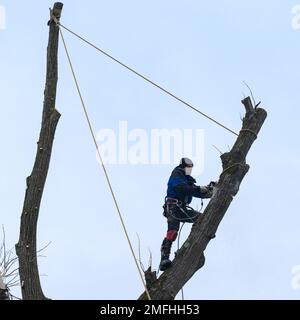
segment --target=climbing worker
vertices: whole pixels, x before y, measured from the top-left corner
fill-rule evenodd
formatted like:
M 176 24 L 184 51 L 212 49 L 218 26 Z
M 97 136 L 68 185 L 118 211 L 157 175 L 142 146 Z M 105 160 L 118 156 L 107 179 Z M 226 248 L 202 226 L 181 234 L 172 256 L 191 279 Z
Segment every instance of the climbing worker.
M 191 175 L 193 163 L 189 158 L 182 158 L 179 165 L 172 172 L 168 182 L 167 196 L 165 197 L 164 210 L 164 216 L 167 218 L 168 228 L 166 236 L 163 241 L 161 247 L 161 260 L 159 268 L 162 272 L 171 266 L 172 263 L 169 258 L 172 244 L 176 239 L 180 224 L 180 222 L 186 222 L 193 223 L 200 217 L 201 213 L 188 206 L 191 202 L 193 197 L 202 198 L 212 198 L 213 188 L 216 182 L 210 182 L 210 184 L 206 186 L 196 186 L 196 181 Z

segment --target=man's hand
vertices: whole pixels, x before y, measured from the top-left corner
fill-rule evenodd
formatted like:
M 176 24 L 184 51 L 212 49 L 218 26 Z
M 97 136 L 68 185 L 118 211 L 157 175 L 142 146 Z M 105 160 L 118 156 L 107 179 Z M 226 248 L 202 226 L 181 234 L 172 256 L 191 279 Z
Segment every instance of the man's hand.
M 217 182 L 212 181 L 206 186 L 200 186 L 200 190 L 203 195 L 203 198 L 211 198 L 213 194 L 213 190 L 215 185 L 216 185 Z
M 200 190 L 202 194 L 206 194 L 209 190 L 208 186 L 200 186 Z
M 211 198 L 212 194 L 212 191 L 209 190 L 208 186 L 200 186 L 200 190 L 202 195 L 202 198 Z
M 211 190 L 214 188 L 217 183 L 218 182 L 212 181 L 207 185 L 207 187 L 210 191 Z

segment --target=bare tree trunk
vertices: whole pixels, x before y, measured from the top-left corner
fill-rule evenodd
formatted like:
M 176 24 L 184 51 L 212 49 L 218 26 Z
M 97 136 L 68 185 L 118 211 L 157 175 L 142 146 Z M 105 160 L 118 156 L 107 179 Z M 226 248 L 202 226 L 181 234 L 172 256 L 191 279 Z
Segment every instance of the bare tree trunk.
M 152 300 L 173 300 L 179 291 L 190 278 L 204 265 L 205 261 L 203 252 L 211 239 L 215 237 L 217 229 L 233 198 L 237 194 L 241 182 L 248 171 L 249 167 L 246 163 L 246 156 L 257 136 L 266 118 L 267 114 L 265 110 L 260 108 L 254 108 L 249 97 L 247 97 L 241 102 L 245 105 L 246 114 L 243 120 L 243 126 L 235 143 L 230 152 L 226 153 L 221 156 L 223 171 L 220 176 L 215 192 L 204 212 L 203 219 L 198 220 L 193 226 L 189 236 L 178 252 L 171 268 L 167 270 L 156 280 L 151 280 L 148 284 L 149 292 Z M 148 298 L 144 292 L 139 299 L 144 300 Z M 147 270 L 146 278 L 150 276 L 151 270 Z
M 47 67 L 46 84 L 44 94 L 43 115 L 36 156 L 34 166 L 31 175 L 26 179 L 27 186 L 21 219 L 20 234 L 19 241 L 16 245 L 16 251 L 19 261 L 19 269 L 22 294 L 23 299 L 28 300 L 39 300 L 46 299 L 43 293 L 40 282 L 37 260 L 37 247 L 36 243 L 37 225 L 40 205 L 48 171 L 54 138 L 56 127 L 61 114 L 55 108 L 57 81 L 58 76 L 57 57 L 58 50 L 59 28 L 51 19 L 49 22 L 49 39 L 47 53 Z M 54 4 L 53 11 L 53 15 L 59 20 L 63 4 L 58 2 Z

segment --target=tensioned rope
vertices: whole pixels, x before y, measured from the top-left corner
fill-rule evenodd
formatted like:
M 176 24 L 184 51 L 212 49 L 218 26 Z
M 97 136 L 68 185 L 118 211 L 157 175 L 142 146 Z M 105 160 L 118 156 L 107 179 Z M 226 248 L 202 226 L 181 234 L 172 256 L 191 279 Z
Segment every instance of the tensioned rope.
M 79 85 L 75 72 L 67 46 L 61 29 L 59 27 L 59 30 L 63 43 L 66 54 L 72 74 L 76 87 L 81 103 L 84 112 L 89 128 L 92 138 L 96 148 L 97 154 L 99 158 L 106 179 L 117 211 L 120 220 L 126 237 L 128 243 L 134 260 L 147 295 L 148 299 L 151 300 L 151 298 L 144 279 L 141 271 L 138 264 L 137 259 L 132 246 L 123 217 L 122 216 L 116 197 L 114 193 L 110 179 L 102 158 L 100 150 L 95 135 L 87 110 Z M 57 18 L 53 21 L 57 22 Z
M 58 21 L 56 20 L 58 25 L 81 40 L 89 45 L 109 58 L 117 63 L 135 74 L 146 81 L 164 92 L 168 95 L 200 114 L 221 127 L 235 135 L 238 136 L 238 134 L 234 131 L 213 118 L 196 108 L 194 106 L 180 98 L 166 89 L 156 83 L 145 76 L 114 57 L 89 41 L 75 32 L 65 26 Z

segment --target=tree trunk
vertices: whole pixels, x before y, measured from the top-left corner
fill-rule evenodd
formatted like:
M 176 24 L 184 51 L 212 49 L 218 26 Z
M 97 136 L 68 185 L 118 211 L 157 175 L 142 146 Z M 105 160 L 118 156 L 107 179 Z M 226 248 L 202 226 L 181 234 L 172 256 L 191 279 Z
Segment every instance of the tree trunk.
M 60 113 L 55 109 L 56 93 L 58 73 L 57 60 L 59 33 L 59 29 L 51 18 L 49 22 L 49 39 L 47 51 L 47 67 L 46 84 L 44 94 L 44 99 L 42 121 L 34 166 L 31 175 L 26 179 L 27 186 L 21 219 L 19 242 L 16 245 L 16 251 L 19 261 L 19 268 L 22 296 L 26 300 L 39 300 L 46 299 L 43 293 L 40 282 L 37 260 L 37 247 L 36 242 L 38 217 L 42 195 L 49 167 L 56 126 L 60 117 Z M 55 17 L 59 20 L 63 5 L 62 3 L 55 3 L 52 12 Z
M 213 196 L 207 206 L 203 214 L 203 219 L 198 220 L 193 226 L 189 236 L 178 251 L 171 268 L 165 271 L 157 280 L 149 282 L 148 287 L 150 295 L 152 300 L 169 300 L 174 299 L 178 292 L 185 284 L 205 263 L 205 258 L 203 253 L 210 240 L 215 237 L 216 231 L 228 208 L 233 198 L 237 194 L 241 182 L 248 171 L 249 167 L 246 163 L 246 156 L 257 136 L 266 118 L 267 114 L 265 110 L 260 108 L 254 108 L 249 97 L 242 100 L 246 110 L 246 114 L 243 120 L 243 125 L 235 143 L 230 152 L 226 153 L 221 156 L 223 171 L 221 174 Z M 148 298 L 144 292 L 138 299 L 144 300 Z M 149 269 L 147 273 L 152 272 Z

